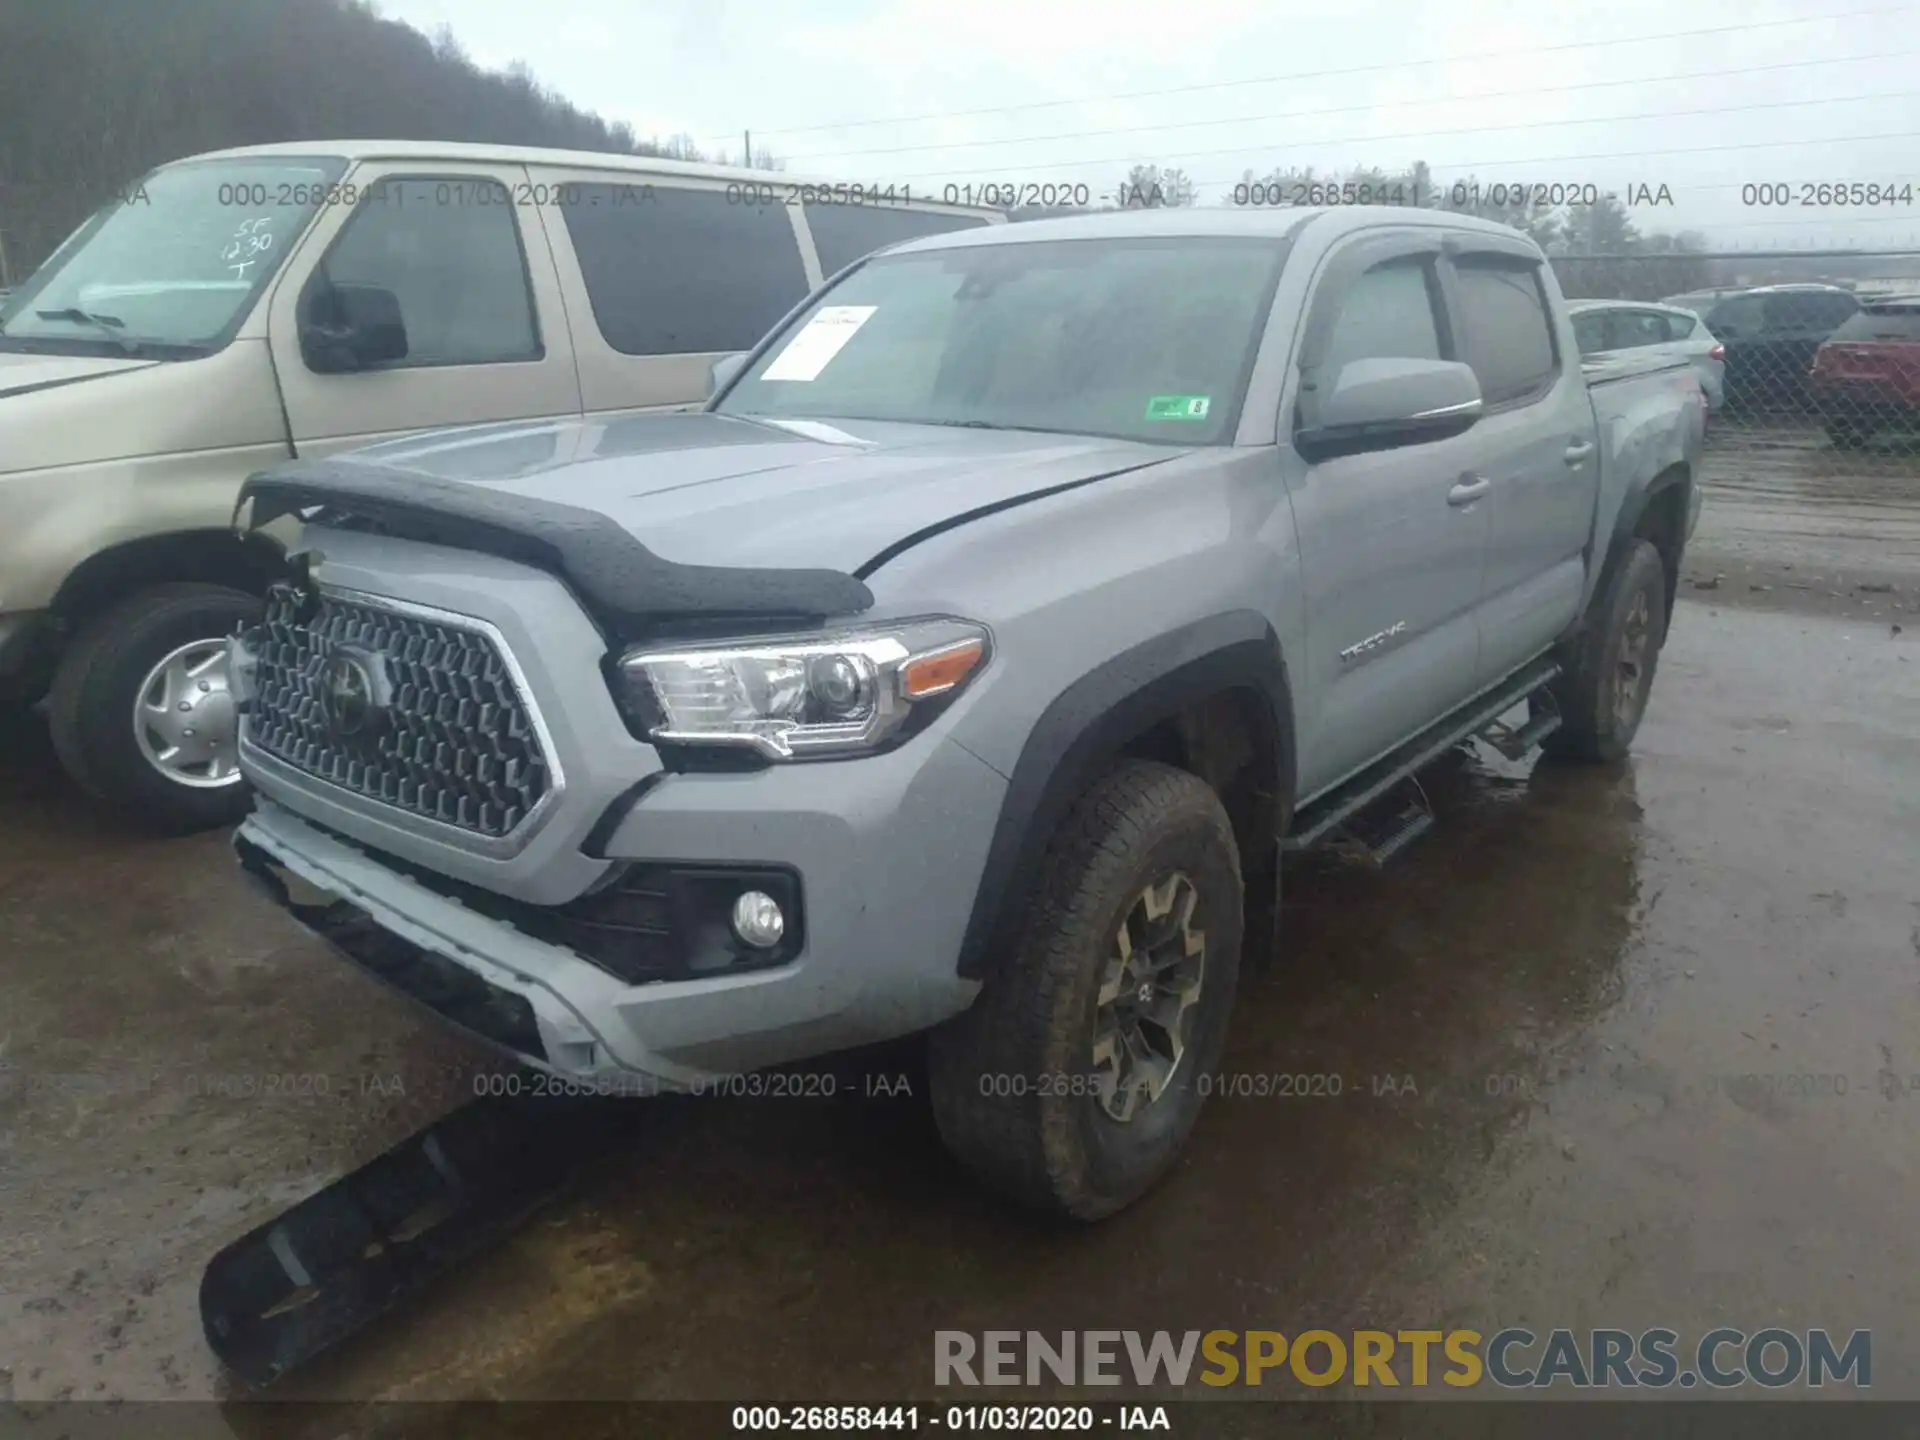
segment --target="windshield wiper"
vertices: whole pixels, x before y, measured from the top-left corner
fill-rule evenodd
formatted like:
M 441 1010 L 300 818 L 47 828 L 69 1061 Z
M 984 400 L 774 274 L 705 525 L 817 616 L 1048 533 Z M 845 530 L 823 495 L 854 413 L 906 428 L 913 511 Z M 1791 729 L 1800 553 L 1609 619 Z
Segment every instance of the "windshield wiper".
M 1065 430 L 1055 427 L 992 422 L 978 419 L 918 419 L 898 422 L 957 428 L 970 428 L 1027 433 L 1058 435 L 1091 435 L 1097 432 Z
M 124 327 L 124 321 L 118 317 L 84 310 L 78 307 L 68 307 L 59 309 L 35 310 L 37 318 L 91 326 L 99 331 L 129 355 L 136 355 L 141 351 L 138 342 L 119 333 Z

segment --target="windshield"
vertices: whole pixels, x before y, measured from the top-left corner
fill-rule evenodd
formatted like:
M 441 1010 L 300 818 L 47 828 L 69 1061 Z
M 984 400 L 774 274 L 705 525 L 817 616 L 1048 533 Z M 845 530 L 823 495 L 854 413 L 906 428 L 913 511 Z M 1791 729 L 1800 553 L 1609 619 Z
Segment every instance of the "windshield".
M 1701 317 L 1715 335 L 1725 338 L 1741 338 L 1758 333 L 1765 327 L 1765 296 L 1757 294 L 1744 294 L 1722 302 L 1714 306 Z
M 304 158 L 193 162 L 160 169 L 102 208 L 0 305 L 0 350 L 90 354 L 143 353 L 167 358 L 208 352 L 225 344 L 347 163 L 342 158 Z
M 715 407 L 719 413 L 773 418 L 864 419 L 1048 431 L 1185 444 L 1218 444 L 1230 436 L 1284 254 L 1284 243 L 1266 238 L 1157 237 L 999 244 L 879 257 L 852 273 L 806 311 Z
M 1856 313 L 1835 330 L 1830 338 L 1837 343 L 1854 343 L 1884 341 L 1909 342 L 1920 341 L 1920 301 L 1908 304 L 1867 308 Z
M 1719 301 L 1725 297 L 1721 294 L 1710 293 L 1688 294 L 1664 298 L 1660 303 L 1673 307 L 1686 310 L 1704 320 Z

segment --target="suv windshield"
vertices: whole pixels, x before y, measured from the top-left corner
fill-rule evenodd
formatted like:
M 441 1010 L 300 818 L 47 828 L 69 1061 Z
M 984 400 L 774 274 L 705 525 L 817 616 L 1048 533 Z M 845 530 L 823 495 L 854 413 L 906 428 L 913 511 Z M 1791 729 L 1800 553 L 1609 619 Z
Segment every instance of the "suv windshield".
M 1218 237 L 1157 237 L 994 244 L 880 257 L 862 266 L 809 307 L 715 407 L 719 414 L 786 419 L 861 419 L 1046 431 L 1187 444 L 1217 444 L 1230 435 L 1285 252 L 1277 240 Z
M 1760 333 L 1764 327 L 1766 315 L 1764 295 L 1748 293 L 1720 301 L 1702 316 L 1704 322 L 1715 335 L 1724 338 L 1740 338 Z
M 1893 306 L 1874 306 L 1860 310 L 1834 331 L 1830 339 L 1838 343 L 1869 343 L 1878 341 L 1909 342 L 1920 341 L 1920 300 Z
M 140 353 L 175 359 L 224 346 L 346 164 L 344 158 L 300 158 L 193 162 L 160 169 L 100 209 L 0 305 L 0 350 L 92 354 Z

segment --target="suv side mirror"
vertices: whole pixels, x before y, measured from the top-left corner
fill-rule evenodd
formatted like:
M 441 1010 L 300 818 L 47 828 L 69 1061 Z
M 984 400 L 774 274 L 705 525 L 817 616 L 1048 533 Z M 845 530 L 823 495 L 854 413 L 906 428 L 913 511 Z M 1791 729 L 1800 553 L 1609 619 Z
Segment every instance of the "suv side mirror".
M 709 397 L 716 395 L 727 386 L 745 365 L 748 352 L 736 352 L 721 357 L 712 363 L 710 375 Z
M 1476 375 L 1467 364 L 1451 361 L 1391 358 L 1355 360 L 1343 366 L 1327 388 L 1311 377 L 1303 381 L 1307 412 L 1317 422 L 1296 432 L 1295 447 L 1309 461 L 1427 442 L 1461 434 L 1479 420 L 1484 406 Z
M 308 367 L 318 373 L 349 373 L 407 357 L 410 349 L 399 303 L 393 292 L 377 286 L 322 282 L 306 295 L 299 334 L 302 353 Z

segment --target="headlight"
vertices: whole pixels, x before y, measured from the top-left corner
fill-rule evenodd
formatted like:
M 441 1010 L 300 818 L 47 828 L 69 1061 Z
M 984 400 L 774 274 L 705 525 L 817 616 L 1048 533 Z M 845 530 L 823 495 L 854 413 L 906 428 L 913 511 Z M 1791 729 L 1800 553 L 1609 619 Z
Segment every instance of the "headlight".
M 651 741 L 688 745 L 745 747 L 776 760 L 866 753 L 883 748 L 911 723 L 951 700 L 986 663 L 991 643 L 987 629 L 971 622 L 936 617 L 815 636 L 783 637 L 696 648 L 637 649 L 624 655 L 617 666 L 618 699 Z

